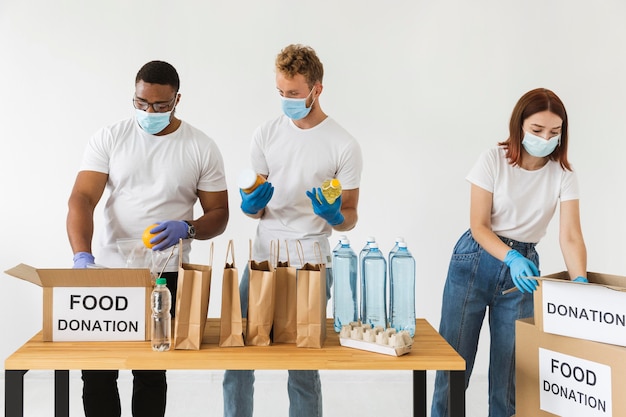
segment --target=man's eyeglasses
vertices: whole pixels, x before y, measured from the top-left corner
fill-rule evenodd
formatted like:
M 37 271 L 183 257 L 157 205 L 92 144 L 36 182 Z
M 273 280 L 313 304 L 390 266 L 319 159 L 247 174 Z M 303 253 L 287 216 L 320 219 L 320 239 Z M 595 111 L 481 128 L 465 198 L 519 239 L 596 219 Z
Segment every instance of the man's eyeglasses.
M 133 98 L 133 104 L 135 108 L 140 110 L 147 111 L 151 105 L 155 112 L 161 113 L 169 111 L 174 103 L 177 97 L 177 95 L 168 102 L 160 102 L 150 103 L 142 99 L 140 99 L 135 96 Z

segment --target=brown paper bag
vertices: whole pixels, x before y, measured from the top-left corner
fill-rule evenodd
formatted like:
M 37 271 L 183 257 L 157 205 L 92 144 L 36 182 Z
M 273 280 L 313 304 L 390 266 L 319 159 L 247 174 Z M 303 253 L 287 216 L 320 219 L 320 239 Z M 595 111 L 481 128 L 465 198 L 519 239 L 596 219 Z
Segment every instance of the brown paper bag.
M 320 251 L 319 263 L 315 264 L 305 263 L 302 268 L 297 270 L 296 280 L 297 290 L 297 330 L 296 347 L 322 348 L 326 338 L 326 268 L 322 260 Z
M 186 264 L 182 262 L 182 241 L 180 242 L 179 265 L 175 311 L 174 342 L 175 349 L 199 350 L 201 345 L 207 317 L 210 294 L 213 254 L 213 243 L 211 244 L 209 265 Z
M 241 303 L 238 279 L 238 271 L 235 265 L 234 245 L 231 239 L 228 244 L 226 259 L 223 276 L 222 287 L 222 300 L 221 309 L 220 328 L 219 347 L 225 347 L 244 346 Z M 228 257 L 230 253 L 232 264 L 228 264 Z
M 275 303 L 272 336 L 273 343 L 295 343 L 297 330 L 297 309 L 296 302 L 297 298 L 296 285 L 296 267 L 290 266 L 290 262 L 287 241 L 285 244 L 287 251 L 287 262 L 280 262 L 280 241 L 278 241 L 277 246 L 275 274 Z
M 274 268 L 268 260 L 260 262 L 252 261 L 252 251 L 250 246 L 250 259 L 248 263 L 249 271 L 248 298 L 248 308 L 246 324 L 246 334 L 245 345 L 268 346 L 271 342 L 271 334 L 274 313 L 275 297 L 275 273 Z

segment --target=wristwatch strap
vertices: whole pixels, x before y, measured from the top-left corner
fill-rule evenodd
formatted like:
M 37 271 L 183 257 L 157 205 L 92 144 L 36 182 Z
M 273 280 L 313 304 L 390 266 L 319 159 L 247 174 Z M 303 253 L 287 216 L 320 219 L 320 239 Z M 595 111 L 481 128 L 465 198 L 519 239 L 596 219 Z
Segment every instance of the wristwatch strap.
M 184 222 L 188 225 L 187 238 L 188 239 L 194 239 L 196 234 L 196 232 L 195 228 L 190 222 L 185 220 Z

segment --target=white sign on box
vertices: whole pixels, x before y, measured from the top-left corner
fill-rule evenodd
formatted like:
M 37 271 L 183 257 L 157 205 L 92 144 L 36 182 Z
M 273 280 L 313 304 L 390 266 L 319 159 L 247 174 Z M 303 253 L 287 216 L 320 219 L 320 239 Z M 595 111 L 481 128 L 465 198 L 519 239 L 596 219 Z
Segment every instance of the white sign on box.
M 137 287 L 54 287 L 53 292 L 53 341 L 143 341 L 145 337 L 145 288 Z
M 615 290 L 596 285 L 571 283 L 543 280 L 541 284 L 543 292 L 543 330 L 549 333 L 624 346 L 626 346 L 626 305 L 621 297 L 615 297 Z
M 612 416 L 612 400 L 611 395 L 612 391 L 611 368 L 606 365 L 545 349 L 539 348 L 540 409 L 559 416 L 584 416 L 588 417 L 605 416 Z

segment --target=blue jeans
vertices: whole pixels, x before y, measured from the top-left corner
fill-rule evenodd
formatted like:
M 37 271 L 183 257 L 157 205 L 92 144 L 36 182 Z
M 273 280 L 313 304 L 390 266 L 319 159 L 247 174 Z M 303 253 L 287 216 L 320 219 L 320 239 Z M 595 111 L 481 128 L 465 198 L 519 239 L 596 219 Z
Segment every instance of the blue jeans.
M 489 320 L 491 344 L 490 349 L 489 376 L 489 417 L 509 417 L 515 414 L 515 320 L 533 316 L 533 301 L 531 293 L 523 293 L 516 291 L 502 296 L 501 292 L 515 286 L 506 264 L 487 253 L 473 238 L 469 230 L 461 236 L 454 249 L 443 294 L 442 310 L 439 332 L 454 349 L 465 359 L 466 364 L 465 385 L 467 389 L 474 364 L 481 328 L 487 307 L 489 308 Z M 448 417 L 449 378 L 447 372 L 437 371 L 431 413 L 431 417 Z M 518 242 L 507 238 L 500 238 L 508 245 L 522 254 L 538 266 L 540 261 L 534 244 Z
M 290 402 L 289 411 L 289 417 L 322 417 L 322 397 L 320 376 L 318 370 L 288 370 L 288 394 Z M 255 379 L 253 370 L 225 370 L 223 384 L 224 410 L 224 417 L 253 417 L 253 405 L 254 383 Z M 242 275 L 240 286 L 240 293 L 243 317 L 247 315 L 249 270 L 247 266 Z M 326 268 L 326 287 L 327 301 L 329 298 L 332 285 L 332 268 Z

